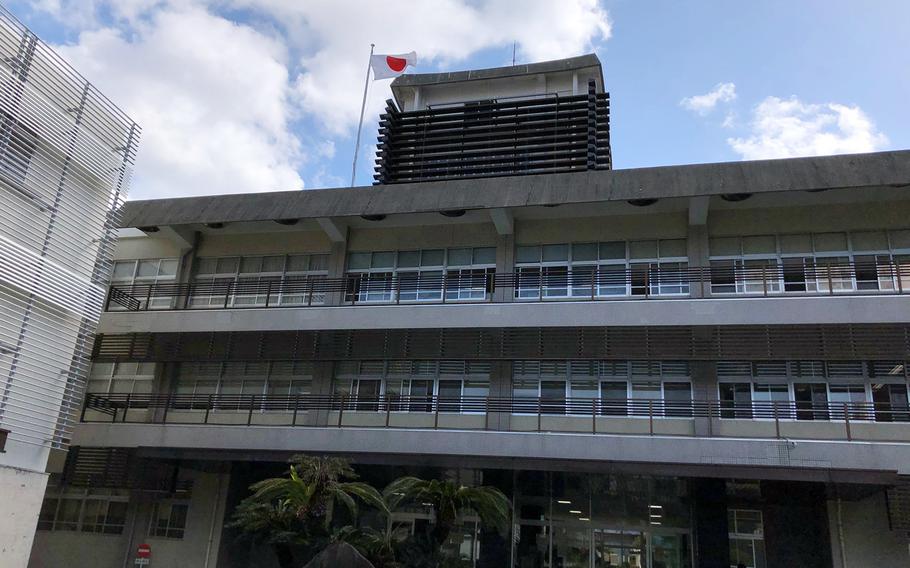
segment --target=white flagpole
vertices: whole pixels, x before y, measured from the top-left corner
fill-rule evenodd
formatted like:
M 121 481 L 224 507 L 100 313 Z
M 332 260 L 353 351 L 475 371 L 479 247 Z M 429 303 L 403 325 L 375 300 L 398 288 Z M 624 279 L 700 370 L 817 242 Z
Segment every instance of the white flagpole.
M 371 60 L 374 50 L 375 44 L 371 43 L 370 58 L 368 61 L 363 98 L 357 134 L 352 167 L 351 187 L 354 187 L 356 174 L 356 168 L 359 150 L 362 126 L 368 89 L 371 64 Z

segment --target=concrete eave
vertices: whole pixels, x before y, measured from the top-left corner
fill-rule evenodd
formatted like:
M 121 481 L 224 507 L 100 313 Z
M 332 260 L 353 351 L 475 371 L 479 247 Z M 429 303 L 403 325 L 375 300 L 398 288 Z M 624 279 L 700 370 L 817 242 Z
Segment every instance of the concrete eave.
M 795 191 L 818 191 L 849 188 L 859 190 L 876 187 L 910 187 L 910 150 L 790 159 L 718 163 L 570 173 L 531 175 L 330 189 L 190 197 L 127 202 L 121 212 L 121 227 L 162 226 L 221 222 L 225 223 L 259 221 L 290 218 L 309 219 L 369 215 L 392 215 L 462 209 L 468 210 L 621 201 L 636 199 L 684 198 L 732 193 L 765 193 Z

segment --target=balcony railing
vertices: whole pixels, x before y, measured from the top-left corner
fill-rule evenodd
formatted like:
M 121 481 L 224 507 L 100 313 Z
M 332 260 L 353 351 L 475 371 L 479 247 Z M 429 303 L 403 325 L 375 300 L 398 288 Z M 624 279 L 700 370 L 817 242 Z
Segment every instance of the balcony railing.
M 372 304 L 490 303 L 498 300 L 532 302 L 573 300 L 662 299 L 689 297 L 694 286 L 703 287 L 710 297 L 903 294 L 910 290 L 910 263 L 842 263 L 826 265 L 816 261 L 816 265 L 795 269 L 791 266 L 725 267 L 605 266 L 541 267 L 523 268 L 513 273 L 456 272 L 428 275 L 417 273 L 398 274 L 352 273 L 340 278 L 310 277 L 235 279 L 211 282 L 139 284 L 110 287 L 106 309 L 127 311 L 323 306 L 333 294 L 344 305 Z
M 622 434 L 776 438 L 797 437 L 830 439 L 910 441 L 910 406 L 863 402 L 810 402 L 776 401 L 737 403 L 722 401 L 580 398 L 503 398 L 460 396 L 371 396 L 291 394 L 286 395 L 186 394 L 87 394 L 81 418 L 84 422 L 222 425 L 356 427 L 561 432 L 578 432 L 594 434 Z M 495 414 L 512 416 L 507 428 L 493 428 L 489 417 Z M 692 426 L 696 419 L 706 419 L 710 426 L 708 433 L 697 433 Z

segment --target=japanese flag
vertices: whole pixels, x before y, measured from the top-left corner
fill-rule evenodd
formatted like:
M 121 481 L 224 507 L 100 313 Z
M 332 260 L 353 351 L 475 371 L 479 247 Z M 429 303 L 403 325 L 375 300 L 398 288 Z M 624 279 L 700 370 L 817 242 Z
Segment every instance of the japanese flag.
M 370 64 L 373 71 L 374 80 L 378 80 L 396 77 L 404 73 L 405 69 L 409 66 L 416 66 L 417 58 L 416 52 L 412 52 L 405 54 L 388 55 L 376 54 L 371 56 Z

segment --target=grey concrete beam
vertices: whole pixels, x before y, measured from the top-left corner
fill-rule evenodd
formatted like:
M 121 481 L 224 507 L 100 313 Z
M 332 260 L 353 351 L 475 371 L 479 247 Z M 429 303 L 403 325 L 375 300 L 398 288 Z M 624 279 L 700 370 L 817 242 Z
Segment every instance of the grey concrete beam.
M 696 196 L 689 199 L 688 216 L 688 222 L 690 226 L 694 226 L 705 225 L 707 222 L 710 197 L 708 196 Z
M 182 250 L 192 249 L 195 238 L 194 231 L 184 226 L 161 226 L 157 232 L 146 233 L 153 236 L 162 236 L 172 241 Z
M 910 444 L 901 443 L 816 440 L 790 440 L 739 438 L 712 438 L 536 432 L 507 432 L 483 430 L 432 430 L 311 427 L 182 425 L 83 423 L 75 429 L 72 443 L 77 446 L 276 451 L 301 452 L 376 453 L 378 447 L 386 455 L 439 455 L 497 459 L 527 459 L 648 463 L 655 464 L 704 465 L 776 468 L 781 467 L 821 472 L 837 470 L 863 470 L 910 474 Z
M 741 325 L 744 321 L 754 325 L 907 323 L 910 319 L 910 303 L 905 295 L 857 297 L 815 297 L 605 301 L 481 304 L 379 305 L 254 309 L 228 309 L 136 312 L 108 312 L 103 315 L 97 332 L 106 334 L 162 332 L 259 331 L 369 329 L 472 328 L 595 326 L 612 326 Z
M 501 208 L 494 208 L 489 211 L 491 219 L 493 222 L 499 235 L 512 235 L 514 232 L 514 216 L 510 210 Z
M 864 189 L 883 186 L 900 187 L 910 186 L 910 150 L 834 156 L 592 171 L 370 186 L 366 187 L 194 197 L 127 202 L 122 209 L 121 227 L 178 225 L 212 222 L 263 221 L 286 218 L 310 218 L 412 213 L 464 209 L 480 209 L 573 204 L 655 198 L 683 198 L 731 193 L 764 193 L 834 189 Z
M 329 239 L 331 241 L 335 243 L 344 243 L 347 239 L 347 227 L 340 224 L 331 218 L 323 217 L 315 219 Z

